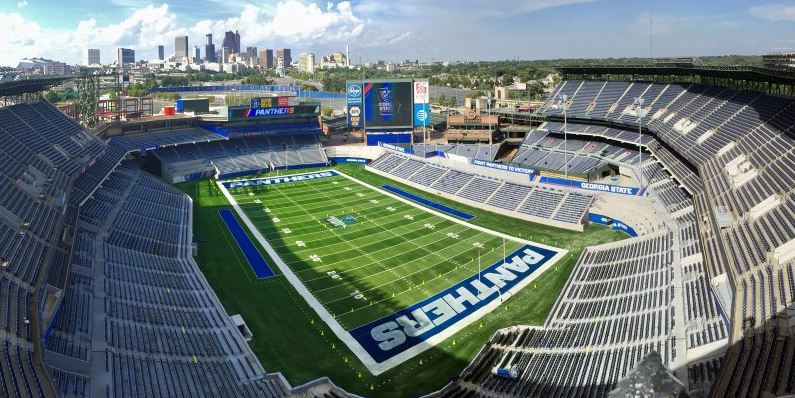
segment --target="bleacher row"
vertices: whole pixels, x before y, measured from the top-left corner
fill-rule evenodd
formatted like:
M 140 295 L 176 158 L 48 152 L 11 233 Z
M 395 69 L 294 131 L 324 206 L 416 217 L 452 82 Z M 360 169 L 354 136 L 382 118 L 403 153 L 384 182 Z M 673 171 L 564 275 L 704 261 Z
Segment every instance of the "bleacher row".
M 437 396 L 456 396 L 470 394 L 481 396 L 605 396 L 636 363 L 651 352 L 659 352 L 666 367 L 678 359 L 674 341 L 684 333 L 687 350 L 728 338 L 729 329 L 708 283 L 707 272 L 701 259 L 700 241 L 691 199 L 663 168 L 656 158 L 643 161 L 642 170 L 652 185 L 650 192 L 668 212 L 679 214 L 672 220 L 678 228 L 613 244 L 586 248 L 543 329 L 519 327 L 498 332 L 458 379 L 439 392 Z M 678 266 L 676 258 L 691 261 L 682 269 L 685 280 L 682 301 L 686 324 L 677 327 L 675 319 L 674 271 Z M 706 373 L 693 371 L 691 383 L 710 384 L 717 376 L 717 372 Z M 518 380 L 514 381 L 491 374 L 494 366 L 518 371 Z M 513 340 L 515 330 L 523 330 L 523 336 L 535 336 Z
M 569 123 L 566 127 L 569 134 L 573 137 L 568 140 L 568 144 L 564 145 L 561 136 L 564 125 L 559 122 L 548 122 L 536 129 L 531 131 L 526 135 L 521 148 L 514 157 L 513 162 L 533 167 L 564 171 L 566 158 L 561 153 L 569 153 L 570 173 L 586 173 L 608 162 L 621 162 L 635 166 L 642 160 L 641 169 L 648 166 L 648 156 L 639 157 L 637 149 L 624 147 L 628 144 L 637 145 L 639 133 L 617 128 L 573 123 Z M 642 142 L 656 157 L 655 167 L 668 170 L 691 193 L 703 191 L 703 184 L 697 174 L 675 155 L 658 141 L 649 135 L 642 135 Z M 645 171 L 646 185 L 656 182 L 656 168 L 648 176 Z M 582 138 L 597 137 L 617 141 L 617 145 Z M 549 137 L 553 133 L 556 137 Z
M 56 384 L 65 395 L 89 396 L 80 392 L 107 390 L 108 396 L 216 396 L 223 391 L 235 391 L 242 396 L 282 396 L 278 391 L 270 391 L 261 381 L 264 372 L 210 290 L 192 259 L 190 229 L 191 205 L 187 196 L 150 175 L 124 164 L 114 171 L 85 205 L 77 224 L 77 243 L 73 251 L 74 264 L 89 265 L 72 267 L 69 284 L 61 310 L 66 316 L 59 317 L 46 349 L 82 361 L 96 361 L 96 355 L 87 358 L 84 349 L 100 340 L 107 344 L 104 364 L 91 364 L 91 374 L 78 375 Z M 102 292 L 101 306 L 95 305 L 97 288 Z M 108 385 L 90 386 L 97 380 L 108 380 Z M 99 273 L 103 282 L 98 288 L 93 282 Z M 64 374 L 53 362 L 49 369 Z M 98 330 L 97 319 L 105 320 Z
M 564 173 L 567 160 L 570 173 L 580 173 L 584 174 L 601 167 L 610 162 L 620 162 L 635 164 L 638 160 L 638 152 L 634 149 L 630 149 L 607 143 L 582 139 L 572 134 L 565 144 L 563 138 L 559 134 L 563 127 L 562 123 L 548 122 L 537 129 L 529 132 L 525 137 L 521 147 L 511 161 L 522 165 Z M 593 126 L 578 125 L 569 123 L 567 127 L 569 132 L 576 131 L 583 135 L 605 136 L 602 130 L 621 131 L 616 129 L 601 127 L 599 131 L 587 131 Z
M 40 314 L 30 308 L 35 299 L 41 300 L 45 293 L 44 285 L 51 277 L 42 273 L 48 253 L 61 233 L 70 185 L 73 178 L 86 168 L 104 150 L 105 144 L 91 136 L 74 121 L 45 101 L 0 107 L 0 329 L 0 397 L 42 396 L 48 390 L 42 383 L 41 367 L 34 363 L 33 348 L 37 338 L 31 334 L 32 323 L 39 321 Z
M 472 159 L 488 161 L 493 161 L 497 151 L 497 145 L 465 144 L 412 144 L 412 150 L 419 155 L 426 152 L 439 151 Z
M 175 396 L 180 397 L 223 396 L 289 396 L 289 387 L 279 375 L 265 375 L 258 361 L 234 327 L 191 258 L 191 205 L 188 196 L 130 165 L 119 166 L 128 151 L 151 145 L 168 145 L 197 139 L 197 132 L 164 134 L 154 142 L 150 134 L 141 142 L 129 137 L 102 142 L 46 101 L 0 108 L 0 325 L 0 397 L 29 397 L 48 396 L 85 397 Z M 319 151 L 316 138 L 289 140 L 294 146 L 309 145 Z M 333 396 L 347 396 L 333 385 L 326 389 Z M 41 358 L 34 354 L 35 346 L 42 345 Z M 44 338 L 32 335 L 35 324 Z M 30 312 L 34 301 L 38 300 L 38 311 Z M 210 136 L 200 131 L 202 140 Z
M 221 174 L 225 174 L 267 168 L 272 164 L 276 167 L 281 167 L 311 164 L 326 164 L 327 160 L 316 135 L 304 135 L 261 137 L 252 137 L 244 139 L 219 140 L 162 148 L 155 151 L 158 158 L 169 167 L 177 169 L 186 164 L 190 167 L 195 161 L 212 162 Z
M 555 91 L 553 98 L 565 93 L 570 96 L 569 115 L 635 124 L 638 119 L 629 105 L 633 97 L 643 95 L 648 105 L 643 111 L 644 125 L 667 147 L 697 168 L 703 184 L 703 193 L 695 197 L 700 219 L 708 220 L 703 238 L 709 279 L 731 272 L 733 302 L 731 346 L 715 389 L 716 396 L 758 396 L 761 390 L 776 394 L 795 392 L 793 367 L 780 362 L 778 355 L 770 357 L 775 350 L 766 349 L 793 346 L 793 338 L 771 326 L 795 301 L 792 261 L 779 261 L 775 251 L 795 239 L 795 208 L 792 194 L 795 187 L 795 159 L 793 140 L 795 133 L 795 103 L 793 99 L 696 84 L 681 84 L 565 81 Z M 547 104 L 542 112 L 549 114 L 560 114 Z M 665 153 L 657 153 L 662 158 L 671 157 Z M 728 220 L 730 227 L 721 226 Z M 687 179 L 679 179 L 687 186 Z
M 564 191 L 559 189 L 540 186 L 531 186 L 521 185 L 489 177 L 463 172 L 438 165 L 424 162 L 422 159 L 390 152 L 386 153 L 371 163 L 370 167 L 431 189 L 472 201 L 489 205 L 498 208 L 564 223 L 577 224 L 581 223 L 593 199 L 592 195 Z

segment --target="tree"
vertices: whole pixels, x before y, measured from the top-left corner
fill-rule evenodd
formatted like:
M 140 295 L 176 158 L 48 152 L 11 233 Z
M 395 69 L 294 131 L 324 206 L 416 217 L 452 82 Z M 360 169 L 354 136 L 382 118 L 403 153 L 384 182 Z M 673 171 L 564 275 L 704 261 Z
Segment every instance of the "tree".
M 325 106 L 326 107 L 322 107 L 321 112 L 323 117 L 331 117 L 333 113 L 333 107 L 329 107 Z

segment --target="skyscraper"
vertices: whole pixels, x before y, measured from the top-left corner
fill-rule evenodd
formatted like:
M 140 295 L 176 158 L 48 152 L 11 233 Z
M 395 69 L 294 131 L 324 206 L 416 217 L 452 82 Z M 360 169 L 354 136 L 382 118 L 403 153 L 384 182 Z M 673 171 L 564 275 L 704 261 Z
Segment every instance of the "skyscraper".
M 210 62 L 216 62 L 216 53 L 215 46 L 212 41 L 212 34 L 206 34 L 205 55 L 205 61 Z
M 276 58 L 278 59 L 282 59 L 284 68 L 289 68 L 292 63 L 291 52 L 291 50 L 286 48 L 281 48 L 276 50 Z
M 198 46 L 194 46 L 194 63 L 199 63 L 201 60 L 200 54 L 200 50 Z
M 162 45 L 158 45 L 158 59 L 162 61 L 164 58 L 165 53 L 164 46 Z
M 177 62 L 180 62 L 184 58 L 189 57 L 188 46 L 188 36 L 176 36 L 175 41 L 175 57 Z
M 257 47 L 247 47 L 246 50 L 246 55 L 250 58 L 252 59 L 257 58 Z
M 224 40 L 222 46 L 223 48 L 227 48 L 229 53 L 240 54 L 240 36 L 238 32 L 227 31 L 225 33 Z
M 101 64 L 100 59 L 100 50 L 98 49 L 88 49 L 87 52 L 87 57 L 86 64 L 89 65 L 97 65 Z
M 259 57 L 258 62 L 261 69 L 270 69 L 274 68 L 273 50 L 269 49 L 259 50 Z
M 299 70 L 309 73 L 314 73 L 315 54 L 311 53 L 303 53 L 299 55 Z
M 122 48 L 117 48 L 117 64 L 120 66 L 124 66 L 135 63 L 135 54 L 134 50 L 130 49 Z

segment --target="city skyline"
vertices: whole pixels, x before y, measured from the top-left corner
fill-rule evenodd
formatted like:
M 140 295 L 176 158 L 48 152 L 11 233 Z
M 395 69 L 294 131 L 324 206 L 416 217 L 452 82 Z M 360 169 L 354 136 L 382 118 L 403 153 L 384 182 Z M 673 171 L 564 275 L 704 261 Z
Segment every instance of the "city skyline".
M 175 36 L 193 36 L 196 44 L 209 33 L 222 39 L 226 31 L 239 31 L 243 47 L 286 48 L 323 54 L 339 51 L 350 45 L 352 63 L 379 60 L 398 61 L 406 58 L 424 60 L 475 60 L 625 57 L 674 56 L 743 54 L 763 54 L 778 49 L 795 47 L 795 2 L 759 2 L 751 4 L 737 0 L 692 3 L 681 0 L 638 5 L 625 0 L 547 0 L 486 4 L 472 0 L 444 0 L 428 4 L 415 0 L 392 4 L 381 0 L 360 0 L 326 3 L 291 0 L 253 4 L 244 2 L 228 4 L 214 0 L 157 2 L 143 6 L 129 0 L 111 0 L 113 12 L 92 9 L 93 0 L 78 0 L 66 10 L 55 10 L 50 0 L 8 1 L 0 6 L 0 46 L 6 50 L 0 56 L 0 65 L 13 65 L 24 57 L 52 58 L 71 64 L 79 64 L 87 48 L 97 48 L 107 55 L 122 47 L 136 50 L 137 59 L 157 59 L 157 44 L 173 42 Z M 166 55 L 175 54 L 174 48 L 166 45 Z M 653 51 L 649 31 L 654 31 Z M 433 24 L 425 23 L 432 16 Z

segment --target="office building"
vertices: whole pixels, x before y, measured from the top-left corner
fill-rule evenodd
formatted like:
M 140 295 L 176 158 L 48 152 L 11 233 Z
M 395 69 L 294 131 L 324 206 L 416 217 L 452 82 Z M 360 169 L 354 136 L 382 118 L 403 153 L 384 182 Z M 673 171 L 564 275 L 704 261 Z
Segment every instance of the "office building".
M 88 49 L 87 52 L 87 57 L 86 64 L 89 65 L 99 65 L 101 64 L 100 57 L 100 49 Z
M 165 50 L 163 45 L 158 45 L 158 59 L 162 61 L 165 59 Z
M 212 41 L 212 34 L 206 34 L 205 55 L 205 62 L 216 62 L 217 59 L 215 46 Z
M 135 63 L 135 54 L 134 50 L 130 49 L 122 48 L 118 48 L 117 51 L 117 61 L 116 61 L 119 66 L 126 66 Z
M 176 36 L 175 41 L 175 59 L 177 62 L 181 62 L 183 58 L 189 57 L 188 46 L 188 36 Z
M 274 68 L 274 63 L 273 50 L 269 49 L 259 50 L 259 55 L 258 64 L 261 69 L 270 69 Z
M 299 55 L 299 70 L 305 72 L 310 73 L 314 73 L 315 55 L 312 53 L 303 53 Z
M 225 34 L 224 39 L 222 47 L 229 49 L 228 53 L 232 53 L 239 54 L 240 52 L 240 36 L 238 32 L 227 31 Z
M 292 63 L 291 52 L 291 50 L 286 48 L 281 48 L 276 50 L 276 58 L 282 60 L 282 64 L 284 68 L 289 68 Z
M 194 46 L 193 51 L 194 49 L 194 63 L 200 63 L 201 59 L 200 54 L 200 50 L 198 46 Z

